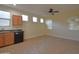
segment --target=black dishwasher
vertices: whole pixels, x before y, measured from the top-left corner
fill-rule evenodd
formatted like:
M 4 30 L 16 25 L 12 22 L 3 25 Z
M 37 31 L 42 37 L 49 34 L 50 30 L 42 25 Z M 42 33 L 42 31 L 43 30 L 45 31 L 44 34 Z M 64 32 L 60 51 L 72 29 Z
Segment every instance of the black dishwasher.
M 24 34 L 23 36 L 24 32 L 25 31 L 21 31 L 17 30 L 18 31 L 14 31 L 14 41 L 15 45 L 17 43 L 23 42 L 23 41 L 24 37 L 23 39 Z

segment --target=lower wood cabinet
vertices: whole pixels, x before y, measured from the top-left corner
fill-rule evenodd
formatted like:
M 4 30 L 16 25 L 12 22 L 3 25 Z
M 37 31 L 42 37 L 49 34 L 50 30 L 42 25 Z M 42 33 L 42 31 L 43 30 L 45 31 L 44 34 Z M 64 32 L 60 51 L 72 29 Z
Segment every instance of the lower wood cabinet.
M 0 33 L 0 47 L 1 47 L 13 44 L 14 42 L 14 33 L 12 32 L 3 32 L 5 33 Z
M 25 36 L 23 34 L 24 32 L 19 30 L 17 31 L 8 31 L 0 32 L 0 47 L 3 47 L 9 45 L 18 43 L 23 42 L 23 38 L 24 40 L 23 36 Z
M 0 33 L 0 47 L 4 46 L 4 40 L 3 33 Z
M 6 32 L 4 35 L 5 45 L 9 45 L 14 43 L 14 33 L 12 32 Z

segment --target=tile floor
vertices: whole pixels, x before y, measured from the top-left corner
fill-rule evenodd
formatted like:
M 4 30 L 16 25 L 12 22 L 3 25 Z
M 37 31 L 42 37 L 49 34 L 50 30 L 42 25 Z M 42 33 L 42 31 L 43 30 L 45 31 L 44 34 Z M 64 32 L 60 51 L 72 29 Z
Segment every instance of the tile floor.
M 6 47 L 0 48 L 0 54 L 78 54 L 79 52 L 79 42 L 77 41 L 76 41 L 65 39 L 55 37 L 47 36 L 41 36 L 39 37 L 38 37 L 30 39 L 25 40 L 24 42 L 12 45 Z

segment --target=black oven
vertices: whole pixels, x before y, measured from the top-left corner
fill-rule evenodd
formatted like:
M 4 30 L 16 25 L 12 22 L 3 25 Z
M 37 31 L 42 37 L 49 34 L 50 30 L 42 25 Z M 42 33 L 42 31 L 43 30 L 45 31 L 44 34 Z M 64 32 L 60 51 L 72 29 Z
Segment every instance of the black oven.
M 14 31 L 14 43 L 18 43 L 23 42 L 23 41 L 24 37 L 23 39 L 24 35 L 24 31 L 18 30 L 16 31 Z

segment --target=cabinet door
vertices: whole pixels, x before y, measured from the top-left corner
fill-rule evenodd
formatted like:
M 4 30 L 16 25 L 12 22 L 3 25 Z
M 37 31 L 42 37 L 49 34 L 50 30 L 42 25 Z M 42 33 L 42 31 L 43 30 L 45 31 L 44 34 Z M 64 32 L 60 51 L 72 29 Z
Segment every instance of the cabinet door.
M 14 43 L 14 33 L 12 32 L 6 32 L 5 35 L 5 45 L 9 45 Z
M 13 15 L 12 18 L 13 22 L 12 20 L 13 26 L 21 26 L 22 24 L 22 16 Z
M 3 34 L 0 33 L 0 47 L 4 46 L 4 39 Z

